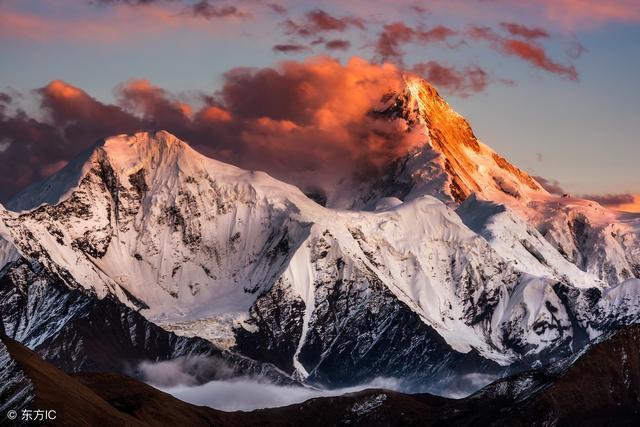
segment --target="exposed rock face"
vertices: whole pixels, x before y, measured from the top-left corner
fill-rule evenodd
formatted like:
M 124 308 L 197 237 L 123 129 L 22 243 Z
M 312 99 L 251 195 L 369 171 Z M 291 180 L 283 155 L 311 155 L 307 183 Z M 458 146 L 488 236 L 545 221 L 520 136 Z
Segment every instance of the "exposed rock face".
M 224 352 L 206 340 L 178 336 L 157 326 L 111 296 L 99 299 L 81 289 L 70 289 L 63 280 L 50 274 L 41 266 L 34 266 L 21 259 L 6 267 L 0 282 L 0 315 L 6 334 L 35 350 L 41 357 L 68 372 L 87 371 L 126 372 L 135 376 L 137 366 L 144 361 L 153 362 L 197 355 L 220 359 L 239 375 L 263 375 L 277 382 L 291 382 L 288 378 L 272 368 Z
M 9 410 L 19 411 L 28 407 L 35 397 L 35 392 L 32 381 L 24 374 L 24 372 L 17 362 L 12 357 L 4 343 L 0 340 L 0 421 L 6 421 L 5 416 Z
M 640 326 L 630 326 L 623 329 L 580 353 L 551 366 L 525 372 L 494 382 L 473 395 L 463 399 L 453 400 L 425 394 L 406 395 L 386 390 L 369 390 L 337 397 L 313 399 L 304 403 L 286 407 L 255 411 L 269 426 L 285 423 L 312 425 L 375 425 L 472 426 L 476 425 L 497 426 L 581 426 L 636 425 L 640 414 Z

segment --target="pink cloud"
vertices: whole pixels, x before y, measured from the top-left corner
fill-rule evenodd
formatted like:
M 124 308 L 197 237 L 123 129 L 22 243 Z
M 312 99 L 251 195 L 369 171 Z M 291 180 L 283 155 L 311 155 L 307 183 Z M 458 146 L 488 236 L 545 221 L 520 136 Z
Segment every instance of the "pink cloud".
M 528 63 L 536 68 L 574 80 L 578 80 L 578 74 L 575 66 L 571 65 L 560 64 L 549 57 L 544 48 L 533 40 L 523 40 L 501 36 L 488 27 L 473 27 L 469 32 L 470 37 L 489 41 L 493 49 L 507 56 L 515 56 Z
M 462 97 L 466 97 L 485 90 L 489 82 L 489 75 L 485 70 L 476 65 L 470 66 L 460 69 L 454 66 L 444 65 L 436 61 L 429 61 L 416 64 L 412 67 L 412 70 L 440 89 L 444 89 L 448 92 Z
M 531 40 L 541 38 L 549 38 L 549 33 L 545 29 L 538 27 L 529 27 L 525 25 L 511 22 L 503 22 L 499 24 L 504 30 L 508 32 L 513 36 L 520 37 Z
M 589 28 L 613 22 L 640 22 L 640 3 L 636 0 L 545 0 L 538 6 L 541 6 L 546 18 L 561 25 L 566 28 Z M 526 7 L 531 10 L 537 6 L 531 3 Z
M 378 34 L 375 49 L 376 53 L 381 61 L 391 61 L 398 64 L 403 64 L 403 57 L 404 55 L 403 46 L 409 43 L 416 42 L 428 43 L 445 41 L 458 33 L 454 30 L 445 26 L 439 25 L 429 29 L 421 28 L 415 28 L 408 26 L 402 22 L 396 22 L 384 25 L 383 30 Z
M 5 6 L 0 6 L 0 37 L 23 39 L 39 42 L 44 42 L 61 40 L 82 43 L 88 41 L 104 43 L 113 43 L 127 41 L 141 37 L 157 35 L 171 30 L 182 29 L 212 32 L 220 31 L 220 26 L 213 26 L 207 20 L 197 19 L 199 15 L 194 13 L 185 14 L 178 9 L 152 4 L 137 7 L 133 7 L 125 4 L 118 4 L 111 7 L 101 9 L 99 13 L 83 4 L 78 6 L 79 11 L 89 16 L 82 18 L 53 14 L 49 16 L 44 16 L 25 11 L 15 10 Z M 237 18 L 238 14 L 228 13 L 229 19 Z
M 353 58 L 346 65 L 327 57 L 317 57 L 302 62 L 286 61 L 273 68 L 235 68 L 225 74 L 222 90 L 212 95 L 201 94 L 199 104 L 187 104 L 178 97 L 144 79 L 127 81 L 115 88 L 116 104 L 103 104 L 78 87 L 56 80 L 37 90 L 40 103 L 39 119 L 21 111 L 9 114 L 0 107 L 0 141 L 11 141 L 0 155 L 0 162 L 6 167 L 0 171 L 0 195 L 7 197 L 18 189 L 55 171 L 75 155 L 102 137 L 141 130 L 166 129 L 192 144 L 197 149 L 216 158 L 250 169 L 265 170 L 275 176 L 303 187 L 311 185 L 316 187 L 338 177 L 351 177 L 356 172 L 362 176 L 377 171 L 419 142 L 407 136 L 406 127 L 397 121 L 379 120 L 369 113 L 390 90 L 399 89 L 403 83 L 402 72 L 391 64 L 374 64 L 360 58 Z M 11 106 L 12 98 L 3 94 L 0 103 Z

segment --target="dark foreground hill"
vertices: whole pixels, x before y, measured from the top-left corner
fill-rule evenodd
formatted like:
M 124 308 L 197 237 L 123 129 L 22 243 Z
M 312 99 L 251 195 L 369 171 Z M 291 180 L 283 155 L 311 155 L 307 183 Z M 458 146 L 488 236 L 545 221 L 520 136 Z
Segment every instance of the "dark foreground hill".
M 0 351 L 0 375 L 2 382 L 0 389 L 0 404 L 4 409 L 3 418 L 9 409 L 35 408 L 56 410 L 57 419 L 49 425 L 154 426 L 268 426 L 291 425 L 320 426 L 343 425 L 394 426 L 412 425 L 421 426 L 468 426 L 475 425 L 520 426 L 585 425 L 589 426 L 636 425 L 640 420 L 640 325 L 625 328 L 585 351 L 580 357 L 540 369 L 526 372 L 492 383 L 472 396 L 457 400 L 425 394 L 405 394 L 384 390 L 367 390 L 337 397 L 318 398 L 286 407 L 229 413 L 186 403 L 137 380 L 119 374 L 107 373 L 87 373 L 67 374 L 40 359 L 36 354 L 10 338 L 3 336 Z M 2 424 L 13 425 L 6 417 Z M 22 398 L 8 402 L 9 396 Z

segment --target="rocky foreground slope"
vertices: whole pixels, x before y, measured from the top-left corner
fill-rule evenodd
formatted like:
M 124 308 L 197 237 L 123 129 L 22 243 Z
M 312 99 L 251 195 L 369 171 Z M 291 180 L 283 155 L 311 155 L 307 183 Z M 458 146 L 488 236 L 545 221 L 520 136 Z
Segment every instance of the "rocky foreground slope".
M 527 426 L 587 425 L 591 426 L 636 425 L 640 415 L 640 327 L 632 326 L 623 329 L 585 351 L 579 356 L 550 367 L 526 372 L 493 383 L 468 398 L 456 400 L 425 394 L 410 395 L 384 390 L 368 390 L 337 397 L 319 398 L 286 407 L 243 412 L 228 413 L 185 403 L 136 380 L 115 373 L 84 373 L 69 375 L 58 370 L 18 343 L 4 336 L 0 345 L 0 376 L 6 384 L 24 384 L 23 401 L 13 401 L 13 409 L 43 408 L 56 410 L 57 423 L 71 426 L 87 424 L 145 426 L 177 425 L 274 426 L 297 425 L 440 426 L 448 425 Z M 0 390 L 0 400 L 8 396 L 5 388 Z

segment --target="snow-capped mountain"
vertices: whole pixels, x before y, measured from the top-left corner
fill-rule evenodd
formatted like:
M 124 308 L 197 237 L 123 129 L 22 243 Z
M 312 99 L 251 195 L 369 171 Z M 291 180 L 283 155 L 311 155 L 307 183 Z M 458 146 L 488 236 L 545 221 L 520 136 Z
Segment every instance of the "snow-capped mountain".
M 88 333 L 100 313 L 107 313 L 122 333 L 111 340 L 132 342 L 129 360 L 141 360 L 147 351 L 156 360 L 201 352 L 227 359 L 244 370 L 326 385 L 352 384 L 378 376 L 404 377 L 430 387 L 467 372 L 505 373 L 566 355 L 613 327 L 638 321 L 640 311 L 640 268 L 639 219 L 608 211 L 594 202 L 551 196 L 536 181 L 477 140 L 466 121 L 454 111 L 425 82 L 409 79 L 404 93 L 391 94 L 371 110 L 380 120 L 405 120 L 410 131 L 422 135 L 425 144 L 393 163 L 386 174 L 355 187 L 349 200 L 345 189 L 328 198 L 328 207 L 317 204 L 297 188 L 259 172 L 250 172 L 204 157 L 166 131 L 109 137 L 46 181 L 28 189 L 0 211 L 0 259 L 6 264 L 1 274 L 2 317 L 7 334 L 70 369 L 97 363 L 91 346 L 68 345 L 70 335 L 78 343 L 98 341 Z
M 520 240 L 539 251 L 539 232 L 553 248 L 560 256 L 607 285 L 614 285 L 631 278 L 640 277 L 640 242 L 638 238 L 640 223 L 639 215 L 631 216 L 605 209 L 596 202 L 570 197 L 549 194 L 535 179 L 515 166 L 476 138 L 468 122 L 445 102 L 433 87 L 419 79 L 407 78 L 406 89 L 402 93 L 389 94 L 382 104 L 374 108 L 374 114 L 385 120 L 404 120 L 412 133 L 420 134 L 425 143 L 392 164 L 386 174 L 362 185 L 350 199 L 356 202 L 350 205 L 336 201 L 338 207 L 372 208 L 381 197 L 394 197 L 406 202 L 427 193 L 455 208 L 473 195 L 471 202 L 484 218 L 485 224 L 479 224 L 477 216 L 473 221 L 477 233 L 486 225 L 485 236 L 491 235 L 494 242 L 513 240 L 513 236 L 500 234 L 513 232 L 510 226 L 506 228 L 498 224 L 501 220 L 486 214 L 493 211 L 500 217 L 512 217 L 507 221 L 523 221 L 536 236 L 521 235 Z M 556 261 L 544 259 L 552 269 L 565 270 L 565 265 L 556 266 Z M 583 276 L 584 284 L 594 282 Z

